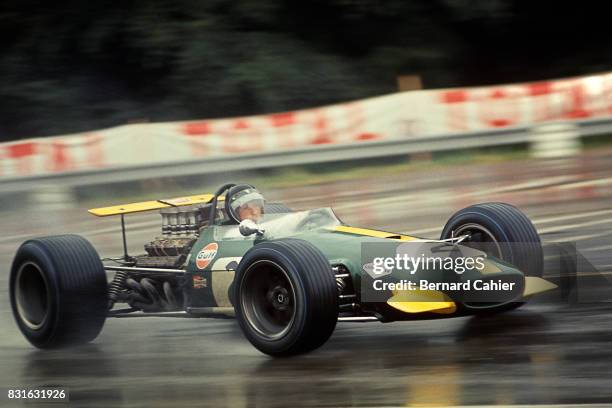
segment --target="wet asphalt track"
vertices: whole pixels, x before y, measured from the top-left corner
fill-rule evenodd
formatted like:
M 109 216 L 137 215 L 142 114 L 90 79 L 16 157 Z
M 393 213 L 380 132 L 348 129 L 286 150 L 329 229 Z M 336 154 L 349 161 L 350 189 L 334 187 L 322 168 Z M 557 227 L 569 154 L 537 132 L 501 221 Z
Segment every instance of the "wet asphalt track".
M 599 271 L 581 264 L 570 302 L 557 293 L 538 300 L 517 311 L 492 317 L 396 323 L 339 324 L 328 344 L 310 355 L 276 361 L 257 352 L 242 336 L 234 320 L 178 319 L 163 317 L 109 319 L 100 337 L 91 345 L 66 351 L 36 351 L 22 338 L 13 321 L 8 304 L 7 279 L 9 265 L 18 243 L 29 235 L 75 232 L 87 236 L 105 257 L 120 253 L 116 220 L 95 220 L 80 211 L 68 210 L 24 214 L 16 211 L 2 214 L 0 246 L 0 305 L 0 385 L 28 387 L 53 384 L 69 387 L 72 405 L 111 407 L 191 406 L 236 407 L 460 405 L 612 403 L 612 276 L 612 163 L 612 156 L 604 153 L 571 160 L 543 162 L 532 161 L 467 165 L 458 168 L 418 172 L 402 178 L 375 176 L 362 180 L 267 192 L 273 200 L 283 200 L 295 208 L 332 205 L 347 223 L 436 236 L 451 212 L 471 203 L 498 200 L 518 204 L 534 220 L 545 241 L 575 241 L 580 251 Z M 128 218 L 130 246 L 135 253 L 158 232 L 157 215 Z M 553 278 L 560 272 L 549 259 L 546 274 Z M 9 405 L 4 398 L 0 405 Z

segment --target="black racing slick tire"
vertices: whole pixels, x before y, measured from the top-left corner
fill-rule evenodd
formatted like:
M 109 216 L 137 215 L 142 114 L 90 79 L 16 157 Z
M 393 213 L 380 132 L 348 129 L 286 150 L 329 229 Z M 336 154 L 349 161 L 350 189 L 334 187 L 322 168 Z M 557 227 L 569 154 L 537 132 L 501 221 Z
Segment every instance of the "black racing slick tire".
M 540 238 L 534 226 L 527 216 L 514 206 L 504 203 L 484 203 L 470 206 L 459 211 L 452 216 L 445 226 L 441 234 L 441 239 L 446 239 L 452 236 L 469 235 L 468 239 L 463 242 L 468 246 L 471 242 L 475 244 L 482 242 L 488 248 L 494 249 L 494 251 L 484 251 L 515 266 L 527 276 L 536 276 L 541 277 L 543 272 L 543 252 Z
M 336 326 L 338 315 L 338 296 L 336 283 L 329 262 L 319 249 L 310 243 L 299 239 L 284 239 L 258 243 L 246 253 L 238 266 L 234 283 L 235 312 L 239 324 L 245 336 L 257 349 L 266 354 L 277 357 L 291 356 L 308 352 L 320 347 L 328 340 Z
M 105 271 L 96 251 L 86 239 L 76 235 L 63 235 L 32 239 L 23 243 L 18 250 L 12 264 L 9 284 L 11 305 L 14 317 L 20 330 L 29 342 L 35 346 L 42 349 L 57 348 L 87 343 L 95 339 L 101 330 L 105 321 L 107 309 L 107 281 Z
M 281 203 L 266 203 L 264 209 L 264 213 L 271 214 L 286 213 L 290 213 L 294 211 L 290 208 Z

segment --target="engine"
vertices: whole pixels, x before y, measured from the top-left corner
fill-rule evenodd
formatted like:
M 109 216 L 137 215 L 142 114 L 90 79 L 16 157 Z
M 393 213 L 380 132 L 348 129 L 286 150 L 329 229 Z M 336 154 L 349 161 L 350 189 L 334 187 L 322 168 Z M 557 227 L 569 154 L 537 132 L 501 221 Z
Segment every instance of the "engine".
M 162 220 L 161 235 L 154 240 L 144 246 L 147 255 L 136 256 L 136 266 L 144 267 L 167 268 L 178 268 L 182 267 L 189 253 L 199 234 L 200 229 L 207 224 L 210 205 L 192 205 L 190 206 L 173 207 L 160 210 Z
M 191 249 L 198 237 L 201 228 L 207 225 L 210 212 L 210 204 L 166 208 L 159 211 L 162 219 L 161 235 L 154 240 L 144 246 L 146 253 L 132 258 L 136 267 L 145 268 L 174 269 L 182 269 Z M 130 307 L 148 312 L 180 310 L 182 303 L 182 281 L 180 277 L 175 277 L 162 271 L 149 270 L 128 272 L 119 271 L 115 276 L 109 288 L 109 294 L 112 293 L 112 300 L 109 304 L 111 308 L 116 300 L 128 303 Z
M 197 205 L 190 205 L 192 206 L 173 207 L 160 210 L 160 213 L 162 217 L 162 235 L 166 237 L 188 237 L 197 236 L 203 220 L 203 213 L 207 206 Z

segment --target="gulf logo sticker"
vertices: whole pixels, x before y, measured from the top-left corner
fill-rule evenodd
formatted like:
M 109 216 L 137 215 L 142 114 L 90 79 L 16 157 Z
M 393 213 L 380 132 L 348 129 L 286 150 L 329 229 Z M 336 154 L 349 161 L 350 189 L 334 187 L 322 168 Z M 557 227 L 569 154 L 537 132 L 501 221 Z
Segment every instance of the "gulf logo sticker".
M 202 248 L 199 252 L 196 257 L 196 261 L 195 262 L 198 269 L 202 269 L 206 268 L 209 264 L 215 257 L 217 253 L 218 249 L 218 244 L 213 242 L 208 244 Z

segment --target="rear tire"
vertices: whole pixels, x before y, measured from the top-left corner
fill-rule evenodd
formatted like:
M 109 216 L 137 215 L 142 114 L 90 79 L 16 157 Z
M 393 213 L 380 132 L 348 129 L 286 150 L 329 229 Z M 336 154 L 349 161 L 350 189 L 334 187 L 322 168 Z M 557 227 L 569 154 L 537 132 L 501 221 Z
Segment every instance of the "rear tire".
M 336 283 L 329 262 L 317 247 L 306 241 L 295 239 L 285 239 L 259 243 L 246 253 L 238 266 L 234 286 L 234 293 L 236 317 L 243 332 L 249 341 L 260 351 L 271 356 L 289 356 L 308 352 L 322 346 L 331 335 L 336 325 L 338 314 L 338 296 Z
M 20 246 L 13 261 L 9 282 L 11 307 L 18 327 L 29 342 L 39 348 L 56 348 L 87 343 L 95 339 L 101 330 L 106 318 L 107 306 L 107 281 L 105 271 L 96 251 L 86 239 L 76 235 L 61 235 L 28 240 Z

